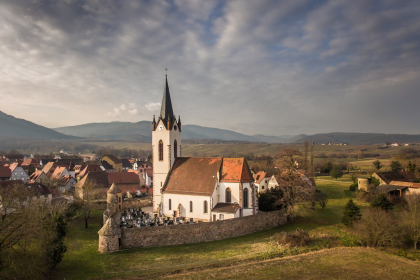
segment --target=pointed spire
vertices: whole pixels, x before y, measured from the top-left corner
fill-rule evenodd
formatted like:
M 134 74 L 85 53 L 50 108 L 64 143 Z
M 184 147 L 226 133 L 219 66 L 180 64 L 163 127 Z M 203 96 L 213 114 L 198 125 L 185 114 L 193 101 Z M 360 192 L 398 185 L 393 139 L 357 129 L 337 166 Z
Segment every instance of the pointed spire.
M 114 194 L 121 193 L 122 191 L 118 188 L 119 187 L 114 184 L 116 183 L 112 183 L 111 187 L 110 188 L 107 192 L 107 193 Z
M 174 115 L 171 101 L 168 83 L 167 76 L 166 77 L 166 84 L 164 89 L 162 102 L 161 107 L 160 117 L 165 125 L 168 123 L 172 122 L 173 119 L 174 121 Z
M 179 115 L 178 124 L 179 131 L 181 131 L 181 120 Z
M 153 115 L 152 130 L 153 131 L 157 130 L 156 129 L 156 124 L 155 115 Z

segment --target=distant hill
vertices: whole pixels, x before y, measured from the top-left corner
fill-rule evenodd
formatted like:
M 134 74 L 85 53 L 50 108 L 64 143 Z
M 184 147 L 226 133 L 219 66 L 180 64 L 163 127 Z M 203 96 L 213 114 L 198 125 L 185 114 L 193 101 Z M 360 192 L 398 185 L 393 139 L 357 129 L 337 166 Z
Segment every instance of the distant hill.
M 77 137 L 66 135 L 51 129 L 41 126 L 29 121 L 21 119 L 16 118 L 10 115 L 8 115 L 0 111 L 0 137 L 12 137 L 23 138 L 46 139 L 55 139 L 59 140 L 70 139 L 76 139 Z
M 383 144 L 387 142 L 392 143 L 420 143 L 420 135 L 398 134 L 392 134 L 370 133 L 346 133 L 336 132 L 334 133 L 327 133 L 311 135 L 311 136 L 296 137 L 293 142 L 302 142 L 306 140 L 309 142 L 312 141 L 316 143 L 340 143 L 366 145 L 379 144 Z
M 141 121 L 136 123 L 126 122 L 96 123 L 92 123 L 74 126 L 55 128 L 56 131 L 67 134 L 82 137 L 88 137 L 113 140 L 126 141 L 151 141 L 152 133 L 151 128 L 153 124 L 149 121 Z M 182 125 L 182 135 L 183 139 L 215 139 L 227 141 L 236 141 L 259 142 L 278 143 L 285 142 L 286 139 L 279 138 L 274 136 L 256 135 L 252 136 L 243 134 L 228 130 L 206 127 L 195 125 Z

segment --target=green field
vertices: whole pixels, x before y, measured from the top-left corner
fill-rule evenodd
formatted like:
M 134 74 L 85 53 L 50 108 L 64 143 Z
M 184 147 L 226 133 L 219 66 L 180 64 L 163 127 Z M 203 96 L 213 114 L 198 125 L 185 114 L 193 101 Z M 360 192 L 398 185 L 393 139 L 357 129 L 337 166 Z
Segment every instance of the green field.
M 340 222 L 344 204 L 353 194 L 346 190 L 351 183 L 347 177 L 342 178 L 337 181 L 329 177 L 317 178 L 317 188 L 329 194 L 329 204 L 323 213 L 318 207 L 314 210 L 299 207 L 297 219 L 293 222 L 281 227 L 245 236 L 218 241 L 204 243 L 164 247 L 131 249 L 109 254 L 102 254 L 97 251 L 98 243 L 98 237 L 97 232 L 100 228 L 101 218 L 101 212 L 96 210 L 89 229 L 83 229 L 83 218 L 78 216 L 70 228 L 67 242 L 68 250 L 63 260 L 55 270 L 53 278 L 60 279 L 123 278 L 129 277 L 154 278 L 160 276 L 188 278 L 199 278 L 203 277 L 212 278 L 248 277 L 248 275 L 262 279 L 278 275 L 283 275 L 288 278 L 298 277 L 300 271 L 307 278 L 321 278 L 322 273 L 340 278 L 339 268 L 344 265 L 347 271 L 353 270 L 353 274 L 341 275 L 349 279 L 364 268 L 369 269 L 375 266 L 391 268 L 386 262 L 396 260 L 405 266 L 411 267 L 419 264 L 400 257 L 393 256 L 377 250 L 357 248 L 350 249 L 342 247 L 345 241 L 351 236 Z M 309 232 L 312 242 L 306 246 L 295 248 L 284 248 L 270 242 L 270 238 L 276 233 L 282 231 L 291 231 L 301 227 Z M 399 268 L 394 271 L 395 275 L 404 278 L 411 278 L 411 272 Z M 342 254 L 357 258 L 353 261 L 347 260 L 336 261 L 336 257 Z M 301 261 L 307 261 L 311 265 L 307 267 L 301 267 Z M 317 270 L 312 276 L 310 272 L 310 266 Z M 367 204 L 356 202 L 360 207 L 367 207 Z M 327 248 L 339 248 L 331 251 Z M 386 275 L 387 269 L 381 272 Z M 246 270 L 241 269 L 245 264 Z M 232 269 L 235 274 L 231 274 Z

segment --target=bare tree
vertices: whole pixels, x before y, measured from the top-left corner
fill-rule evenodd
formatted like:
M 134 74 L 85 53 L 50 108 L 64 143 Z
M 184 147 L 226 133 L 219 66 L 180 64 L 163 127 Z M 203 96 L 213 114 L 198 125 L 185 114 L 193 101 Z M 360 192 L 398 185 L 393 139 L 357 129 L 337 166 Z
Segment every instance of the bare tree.
M 31 233 L 30 226 L 28 222 L 32 213 L 31 200 L 28 199 L 30 192 L 23 184 L 17 184 L 0 186 L 0 198 L 1 205 L 0 209 L 1 213 L 0 228 L 0 271 L 10 264 L 4 262 L 8 250 L 10 250 L 23 239 Z
M 407 231 L 408 235 L 412 241 L 415 249 L 417 249 L 417 244 L 420 240 L 420 194 L 411 194 L 404 197 L 406 202 L 404 210 L 405 210 L 405 220 L 407 224 Z
M 102 188 L 98 187 L 96 183 L 90 180 L 85 182 L 81 191 L 80 199 L 78 202 L 80 208 L 85 221 L 85 228 L 88 228 L 88 223 L 90 219 L 91 215 L 91 211 L 93 210 L 95 204 L 95 200 L 104 197 L 105 193 Z
M 311 190 L 307 189 L 303 187 L 303 182 L 301 178 L 301 174 L 297 171 L 297 159 L 301 156 L 300 152 L 293 149 L 284 149 L 278 156 L 278 160 L 282 168 L 282 172 L 275 176 L 278 183 L 278 190 L 279 188 L 278 197 L 276 203 L 277 205 L 281 205 L 284 210 L 285 208 L 287 212 L 292 218 L 294 215 L 294 208 L 296 203 L 310 201 L 313 196 Z

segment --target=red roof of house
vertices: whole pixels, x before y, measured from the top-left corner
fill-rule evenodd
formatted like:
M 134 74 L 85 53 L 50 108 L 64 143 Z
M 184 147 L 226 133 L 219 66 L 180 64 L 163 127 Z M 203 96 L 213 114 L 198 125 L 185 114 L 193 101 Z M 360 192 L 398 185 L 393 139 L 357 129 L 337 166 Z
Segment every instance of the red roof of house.
M 402 170 L 398 171 L 401 175 L 403 175 L 406 179 L 411 180 L 415 180 L 416 178 L 415 174 L 413 172 L 407 171 L 400 171 Z
M 34 181 L 36 181 L 43 172 L 42 170 L 36 170 L 30 175 L 29 180 Z
M 0 178 L 10 178 L 12 172 L 10 168 L 6 166 L 0 166 Z
M 17 162 L 15 162 L 11 164 L 10 165 L 9 167 L 11 171 L 12 173 L 19 165 Z
M 59 178 L 66 169 L 66 167 L 57 167 L 53 173 L 52 176 L 54 178 Z
M 21 165 L 23 166 L 32 165 L 38 165 L 39 163 L 38 161 L 32 158 L 27 158 L 29 159 L 24 160 Z
M 107 157 L 109 159 L 115 164 L 122 163 L 121 159 L 120 159 L 117 157 L 113 155 L 104 155 L 101 160 L 106 160 L 105 158 Z
M 87 165 L 83 170 L 78 173 L 77 177 L 84 177 L 88 172 L 95 171 L 103 171 L 101 167 L 98 165 Z
M 255 183 L 259 184 L 264 178 L 268 178 L 272 177 L 268 175 L 267 172 L 263 171 L 261 171 L 259 172 L 254 175 Z
M 107 173 L 108 175 L 108 181 L 110 186 L 113 183 L 117 184 L 115 185 L 128 184 L 140 184 L 140 181 L 138 175 L 132 172 L 115 172 L 111 173 Z

